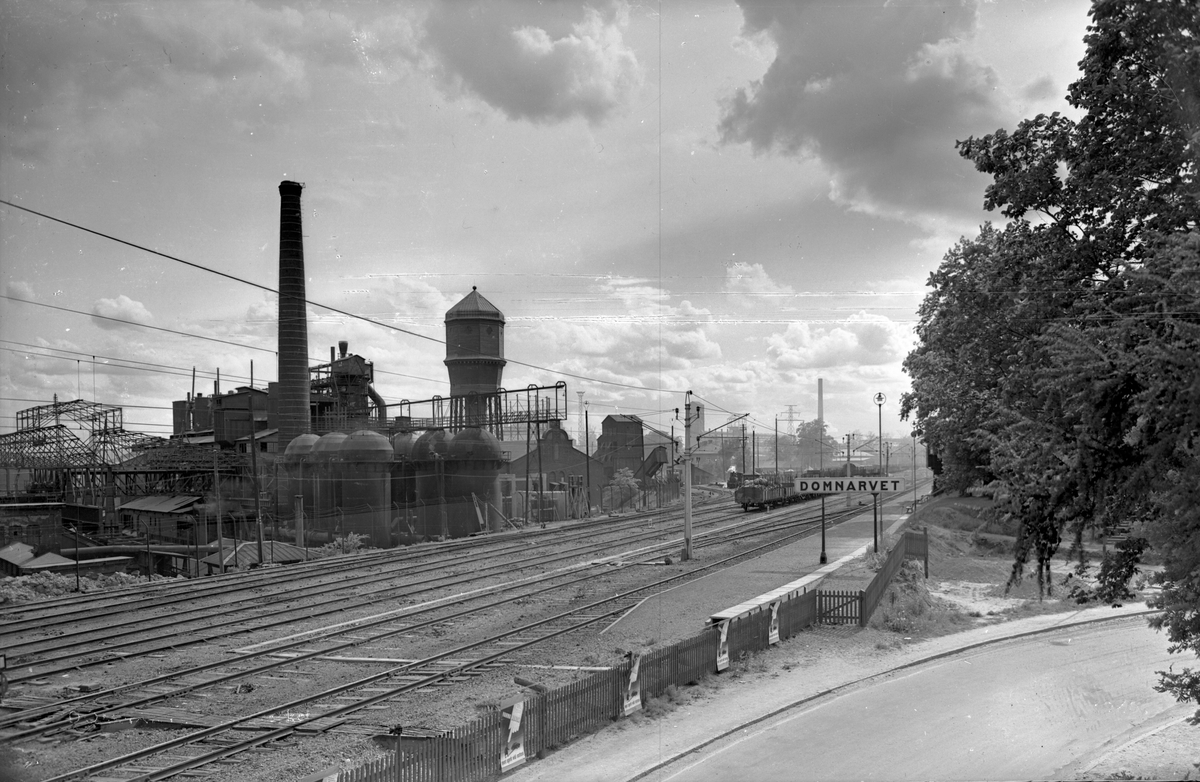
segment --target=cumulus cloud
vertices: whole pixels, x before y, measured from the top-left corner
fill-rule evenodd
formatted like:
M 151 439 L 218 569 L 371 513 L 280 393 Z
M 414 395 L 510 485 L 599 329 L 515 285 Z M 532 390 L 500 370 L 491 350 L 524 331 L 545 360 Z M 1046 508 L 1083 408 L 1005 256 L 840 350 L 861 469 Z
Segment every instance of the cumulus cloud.
M 145 324 L 149 324 L 152 319 L 152 315 L 142 303 L 131 299 L 127 295 L 122 294 L 114 299 L 104 298 L 97 300 L 92 307 L 92 314 L 100 317 L 93 319 L 94 323 L 101 328 L 110 330 L 114 329 L 129 328 L 128 324 L 115 322 L 106 318 Z
M 954 140 L 990 131 L 1005 123 L 1007 116 L 994 71 L 967 53 L 964 43 L 973 35 L 977 22 L 977 3 L 972 0 L 940 0 L 885 3 L 771 2 L 764 0 L 738 0 L 744 15 L 743 35 L 751 39 L 769 36 L 776 44 L 776 56 L 760 81 L 736 91 L 725 103 L 718 130 L 724 143 L 748 143 L 755 152 L 818 157 L 830 172 L 832 198 L 854 209 L 934 227 L 944 226 L 942 215 L 975 213 L 981 205 L 984 179 L 955 154 Z
M 827 328 L 816 328 L 805 322 L 791 323 L 783 333 L 777 333 L 768 338 L 767 354 L 780 371 L 843 366 L 880 365 L 901 361 L 911 347 L 911 337 L 907 329 L 882 316 L 859 312 L 851 317 L 846 323 Z
M 433 9 L 426 22 L 427 43 L 440 63 L 447 82 L 476 95 L 511 118 L 538 123 L 558 123 L 579 116 L 596 125 L 624 106 L 643 82 L 644 74 L 633 50 L 624 42 L 624 31 L 628 24 L 628 8 L 622 3 L 604 12 L 586 6 L 581 9 L 582 18 L 562 30 L 563 3 L 544 9 L 527 2 L 488 2 L 472 3 L 444 3 Z
M 416 35 L 406 17 L 398 14 L 360 20 L 320 6 L 305 11 L 253 4 L 181 3 L 169 13 L 129 4 L 95 6 L 86 2 L 62 3 L 11 3 L 0 5 L 0 24 L 5 28 L 5 100 L 0 103 L 0 137 L 13 155 L 26 159 L 45 159 L 58 144 L 103 141 L 115 146 L 132 146 L 161 129 L 149 118 L 161 112 L 164 95 L 193 106 L 197 101 L 220 107 L 209 115 L 224 117 L 237 129 L 251 122 L 268 129 L 311 92 L 317 74 L 350 73 L 368 81 L 381 81 L 398 66 L 417 61 Z
M 725 289 L 729 303 L 743 307 L 776 307 L 783 298 L 794 294 L 794 289 L 790 286 L 778 283 L 773 280 L 762 265 L 758 263 L 737 262 L 726 266 Z
M 683 373 L 699 364 L 721 358 L 721 349 L 710 334 L 711 317 L 708 311 L 685 301 L 672 305 L 668 291 L 654 286 L 615 278 L 601 283 L 592 294 L 608 300 L 610 314 L 587 317 L 553 317 L 516 319 L 513 323 L 522 333 L 511 330 L 506 342 L 514 355 L 536 345 L 537 356 L 564 356 L 564 361 L 551 364 L 552 368 L 618 382 L 655 388 L 662 386 L 663 373 Z

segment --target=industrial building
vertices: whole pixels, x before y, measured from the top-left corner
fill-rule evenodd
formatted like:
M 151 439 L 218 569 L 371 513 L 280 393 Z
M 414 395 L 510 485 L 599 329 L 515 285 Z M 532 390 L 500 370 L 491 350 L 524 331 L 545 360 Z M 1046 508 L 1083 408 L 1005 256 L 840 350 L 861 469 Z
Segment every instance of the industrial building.
M 173 435 L 166 439 L 124 431 L 120 408 L 79 400 L 43 406 L 19 413 L 17 431 L 0 437 L 0 457 L 8 513 L 0 512 L 0 547 L 20 544 L 11 557 L 25 562 L 48 553 L 82 559 L 121 558 L 140 571 L 190 575 L 284 560 L 269 555 L 263 544 L 286 557 L 354 533 L 371 546 L 384 547 L 501 529 L 515 519 L 543 521 L 586 516 L 603 500 L 603 489 L 619 468 L 629 467 L 643 485 L 673 483 L 677 443 L 630 415 L 605 418 L 595 457 L 577 449 L 560 425 L 568 416 L 566 383 L 508 391 L 503 388 L 505 316 L 475 287 L 445 313 L 445 365 L 450 383 L 450 397 L 387 403 L 375 389 L 374 364 L 341 341 L 327 363 L 309 366 L 301 199 L 303 184 L 280 182 L 278 343 L 279 377 L 263 386 L 241 385 L 222 391 L 219 379 L 208 394 L 193 387 L 172 403 Z M 38 524 L 19 522 L 17 500 L 57 502 L 57 516 Z M 75 536 L 66 547 L 58 532 L 74 521 Z

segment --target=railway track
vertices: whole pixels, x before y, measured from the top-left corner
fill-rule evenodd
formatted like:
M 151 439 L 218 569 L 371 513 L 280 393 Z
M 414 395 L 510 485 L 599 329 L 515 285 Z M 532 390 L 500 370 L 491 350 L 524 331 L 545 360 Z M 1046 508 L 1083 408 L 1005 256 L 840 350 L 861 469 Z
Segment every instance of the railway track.
M 669 577 L 644 582 L 607 596 L 465 643 L 418 656 L 297 699 L 290 700 L 240 716 L 227 718 L 184 736 L 66 773 L 50 779 L 163 779 L 194 770 L 257 747 L 276 746 L 306 732 L 317 732 L 347 716 L 430 686 L 446 686 L 503 663 L 522 651 L 624 614 L 643 597 L 670 584 L 696 577 L 812 532 L 816 523 L 815 508 L 797 506 L 696 531 L 693 541 L 696 548 L 723 546 L 766 535 L 770 540 Z M 382 641 L 416 634 L 522 600 L 542 598 L 635 568 L 679 547 L 679 539 L 668 538 L 585 563 L 561 564 L 573 555 L 558 551 L 549 558 L 531 557 L 524 567 L 530 570 L 560 564 L 557 570 L 472 589 L 322 631 L 245 647 L 228 660 L 183 670 L 0 717 L 0 742 L 16 742 L 67 731 L 78 731 L 161 702 L 286 668 L 329 659 L 353 647 L 367 648 Z M 626 544 L 640 543 L 662 534 L 661 530 L 626 535 Z
M 8 641 L 5 646 L 12 666 L 28 672 L 11 674 L 10 682 L 19 683 L 67 671 L 111 663 L 116 655 L 122 659 L 176 650 L 190 645 L 289 625 L 300 619 L 315 619 L 463 584 L 527 567 L 544 567 L 609 550 L 611 538 L 624 532 L 626 542 L 660 537 L 673 518 L 632 535 L 630 530 L 644 526 L 646 519 L 632 519 L 616 529 L 592 528 L 562 532 L 558 538 L 544 534 L 534 539 L 549 540 L 567 549 L 558 554 L 528 553 L 530 538 L 508 541 L 488 547 L 486 540 L 466 549 L 477 553 L 468 563 L 463 561 L 461 546 L 446 554 L 435 550 L 434 555 L 394 557 L 390 560 L 354 562 L 356 569 L 386 567 L 386 573 L 348 574 L 343 561 L 339 580 L 266 592 L 256 585 L 249 588 L 236 584 L 215 593 L 216 605 L 151 617 L 139 612 L 180 603 L 177 594 L 164 601 L 130 607 L 112 606 L 94 619 L 61 618 L 38 622 L 36 618 L 0 624 Z M 439 575 L 449 563 L 466 573 Z M 199 629 L 193 638 L 179 635 L 186 628 Z M 289 599 L 303 601 L 295 607 L 280 602 Z M 702 514 L 697 527 L 701 529 L 710 521 Z M 34 630 L 30 637 L 22 637 L 21 630 Z M 227 626 L 214 630 L 214 620 Z

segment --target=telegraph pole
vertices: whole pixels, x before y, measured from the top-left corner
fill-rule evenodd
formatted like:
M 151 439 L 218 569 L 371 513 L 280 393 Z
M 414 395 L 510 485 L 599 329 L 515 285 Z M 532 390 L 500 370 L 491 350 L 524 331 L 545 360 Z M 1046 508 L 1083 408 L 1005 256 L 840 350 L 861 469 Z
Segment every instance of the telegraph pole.
M 683 465 L 684 469 L 684 548 L 682 558 L 686 562 L 692 559 L 692 509 L 691 486 L 692 482 L 691 459 L 691 432 L 692 416 L 690 399 L 692 394 L 690 390 L 685 393 L 684 438 Z
M 825 445 L 824 440 L 823 387 L 823 379 L 818 378 L 818 415 L 817 419 L 818 425 L 818 452 L 819 464 L 818 477 L 823 477 L 823 450 Z M 826 540 L 826 514 L 825 497 L 823 493 L 820 500 L 821 504 L 821 551 L 819 564 L 827 564 Z
M 585 456 L 585 477 L 587 504 L 587 511 L 586 516 L 591 518 L 590 489 L 590 443 L 588 402 L 584 401 L 584 445 L 583 449 Z
M 847 478 L 852 477 L 851 456 L 851 433 L 847 433 L 846 438 L 847 447 L 846 450 L 846 462 L 845 473 Z M 852 506 L 852 496 L 850 492 L 846 492 L 846 507 L 849 508 Z
M 882 393 L 877 393 L 874 397 L 874 401 L 877 405 L 879 418 L 879 438 L 877 442 L 878 457 L 880 478 L 882 479 L 883 465 L 882 417 L 882 406 L 886 401 L 886 396 Z M 881 533 L 880 512 L 880 494 L 877 492 L 873 494 L 873 533 L 876 526 L 880 527 Z M 875 533 L 875 553 L 878 553 L 878 533 Z
M 254 414 L 254 376 L 253 361 L 250 361 L 250 390 L 248 401 L 250 424 L 250 444 L 253 478 L 252 486 L 254 493 L 254 507 L 257 537 L 257 550 L 259 567 L 264 566 L 263 535 L 260 504 L 259 476 L 257 468 L 257 447 Z

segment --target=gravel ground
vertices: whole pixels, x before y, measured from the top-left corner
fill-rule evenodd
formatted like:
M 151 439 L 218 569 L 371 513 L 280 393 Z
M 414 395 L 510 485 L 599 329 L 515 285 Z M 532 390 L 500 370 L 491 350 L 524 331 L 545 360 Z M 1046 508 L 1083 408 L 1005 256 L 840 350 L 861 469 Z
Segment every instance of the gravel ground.
M 662 613 L 651 626 L 601 623 L 588 633 L 574 633 L 530 652 L 515 652 L 507 666 L 487 671 L 453 687 L 429 688 L 359 714 L 333 731 L 288 741 L 283 747 L 244 754 L 206 778 L 216 782 L 270 782 L 293 779 L 337 765 L 352 768 L 386 752 L 374 736 L 394 724 L 444 730 L 471 721 L 503 699 L 520 693 L 515 676 L 553 688 L 591 672 L 550 666 L 602 667 L 618 663 L 627 649 L 643 650 L 693 636 L 701 629 L 694 615 Z M 686 688 L 648 709 L 646 714 L 618 724 L 617 730 L 660 729 L 655 714 L 675 713 L 680 704 L 716 703 L 724 690 L 744 687 L 751 679 L 770 686 L 770 680 L 795 668 L 817 666 L 832 680 L 854 678 L 893 654 L 902 653 L 913 638 L 878 628 L 856 631 L 826 628 L 804 633 L 785 645 L 789 651 L 777 664 L 769 661 L 776 652 L 745 662 L 729 676 L 712 677 L 700 687 Z M 965 533 L 952 531 L 935 535 L 930 589 L 946 613 L 958 618 L 929 633 L 940 634 L 998 622 L 1015 617 L 1075 607 L 1056 600 L 1031 604 L 1028 583 L 1012 598 L 1024 601 L 1015 612 L 994 601 L 1008 572 L 1009 560 L 993 551 L 974 551 Z M 679 563 L 617 571 L 591 589 L 570 589 L 514 603 L 486 617 L 450 622 L 416 633 L 337 653 L 349 657 L 409 658 L 577 604 L 684 570 Z M 247 680 L 254 688 L 246 692 L 199 693 L 167 703 L 198 714 L 245 714 L 282 696 L 312 693 L 349 678 L 385 670 L 387 664 L 356 662 L 302 663 Z M 42 742 L 0 750 L 0 779 L 38 780 L 178 735 L 176 731 L 137 729 L 95 734 L 83 740 Z M 180 651 L 171 657 L 140 663 L 136 674 L 174 669 L 211 660 L 270 636 L 265 634 Z M 834 588 L 857 588 L 872 576 L 868 557 L 839 570 Z M 78 676 L 111 685 L 134 674 L 129 668 L 111 665 L 99 673 L 84 671 Z M 718 588 L 714 579 L 700 579 L 687 590 L 702 599 L 706 590 Z M 398 607 L 393 605 L 348 613 L 335 621 Z M 1148 740 L 1147 747 L 1176 734 L 1172 728 Z M 322 622 L 298 623 L 291 632 Z M 704 556 L 715 560 L 722 552 L 711 551 Z
M 434 730 L 453 728 L 473 720 L 502 700 L 518 694 L 524 689 L 513 681 L 518 677 L 552 688 L 591 674 L 586 668 L 619 664 L 627 649 L 644 649 L 692 636 L 700 629 L 694 619 L 672 617 L 657 628 L 653 637 L 639 636 L 601 622 L 590 632 L 573 633 L 529 650 L 513 652 L 504 667 L 484 671 L 450 687 L 430 687 L 355 714 L 344 724 L 321 735 L 297 737 L 276 748 L 243 754 L 205 778 L 217 782 L 274 782 L 317 772 L 335 764 L 352 768 L 384 752 L 375 738 L 393 725 Z M 484 615 L 458 619 L 334 653 L 349 658 L 415 659 L 656 580 L 687 571 L 678 563 L 640 566 L 615 571 L 586 585 L 579 585 L 513 601 Z M 248 688 L 231 684 L 173 699 L 159 704 L 194 714 L 229 718 L 249 714 L 275 703 L 318 692 L 345 681 L 381 672 L 397 664 L 356 661 L 306 661 L 240 680 Z M 188 647 L 167 654 L 114 663 L 57 676 L 38 687 L 24 686 L 22 690 L 52 696 L 81 681 L 108 687 L 225 658 L 230 651 L 316 627 L 366 617 L 400 607 L 400 602 L 347 611 L 333 619 L 301 620 L 286 627 Z M 93 733 L 81 739 L 53 739 L 0 748 L 0 770 L 9 762 L 9 778 L 33 782 L 168 740 L 189 732 L 147 727 Z M 736 552 L 737 543 L 718 549 L 705 549 L 704 559 L 716 559 Z

